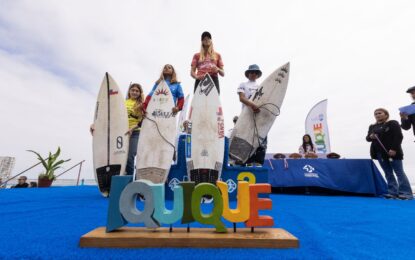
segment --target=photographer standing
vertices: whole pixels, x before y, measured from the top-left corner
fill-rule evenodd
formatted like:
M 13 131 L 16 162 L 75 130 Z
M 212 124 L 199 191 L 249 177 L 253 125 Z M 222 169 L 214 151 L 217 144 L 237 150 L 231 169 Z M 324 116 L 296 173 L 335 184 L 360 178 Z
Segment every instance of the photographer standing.
M 407 130 L 408 130 L 412 127 L 415 136 L 415 114 L 408 115 L 404 113 L 400 113 L 401 119 L 401 125 L 402 129 Z M 415 86 L 410 88 L 407 91 L 411 96 L 414 102 L 413 101 L 412 105 L 415 105 Z

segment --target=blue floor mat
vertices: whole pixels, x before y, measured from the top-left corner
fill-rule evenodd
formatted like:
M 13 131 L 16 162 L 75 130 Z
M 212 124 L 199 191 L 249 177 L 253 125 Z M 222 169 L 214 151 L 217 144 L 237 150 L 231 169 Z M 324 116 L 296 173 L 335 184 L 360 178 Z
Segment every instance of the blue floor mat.
M 273 210 L 267 212 L 275 218 L 275 226 L 285 229 L 300 239 L 300 248 L 296 249 L 157 249 L 111 249 L 79 248 L 79 238 L 84 234 L 99 226 L 105 226 L 107 213 L 108 201 L 99 194 L 97 187 L 91 186 L 82 186 L 78 187 L 59 187 L 43 189 L 16 189 L 0 190 L 0 258 L 85 259 L 159 259 L 163 258 L 176 259 L 251 259 L 255 258 L 259 259 L 354 259 L 415 259 L 415 201 L 402 201 L 368 197 L 318 196 L 288 195 L 271 195 L 273 202 Z

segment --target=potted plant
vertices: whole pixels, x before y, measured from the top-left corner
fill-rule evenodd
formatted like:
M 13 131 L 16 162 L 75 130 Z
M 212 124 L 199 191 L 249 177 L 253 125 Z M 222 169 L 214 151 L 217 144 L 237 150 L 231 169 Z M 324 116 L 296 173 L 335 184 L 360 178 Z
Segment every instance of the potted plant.
M 44 172 L 38 175 L 38 187 L 50 187 L 52 183 L 55 179 L 56 177 L 53 173 L 58 169 L 59 169 L 64 162 L 70 161 L 70 159 L 66 160 L 58 160 L 61 151 L 59 146 L 57 150 L 53 155 L 50 151 L 48 157 L 44 158 L 38 153 L 32 150 L 28 150 L 29 152 L 33 152 L 37 155 L 37 159 L 40 161 L 44 168 Z

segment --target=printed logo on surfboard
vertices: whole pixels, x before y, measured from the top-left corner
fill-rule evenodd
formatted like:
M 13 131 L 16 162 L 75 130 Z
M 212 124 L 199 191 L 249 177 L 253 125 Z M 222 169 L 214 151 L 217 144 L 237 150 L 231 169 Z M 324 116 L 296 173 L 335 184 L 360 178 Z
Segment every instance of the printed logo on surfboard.
M 109 95 L 117 95 L 118 93 L 119 92 L 112 89 L 109 90 Z
M 124 146 L 124 140 L 123 136 L 119 136 L 115 138 L 115 146 L 117 150 L 113 153 L 114 155 L 121 154 L 125 154 L 126 152 L 124 148 L 123 150 Z
M 172 112 L 170 111 L 164 111 L 160 109 L 156 109 L 150 114 L 155 118 L 164 118 L 166 119 L 171 117 L 174 116 Z
M 203 149 L 200 155 L 203 157 L 208 157 L 209 155 L 208 150 L 204 149 Z
M 282 69 L 281 67 L 281 71 L 286 72 L 284 73 L 288 73 L 288 68 L 287 67 L 283 67 Z
M 157 101 L 161 104 L 165 104 L 164 103 L 168 102 L 170 97 L 169 98 L 168 90 L 166 89 L 160 88 L 162 89 L 157 89 L 154 93 L 153 97 L 152 95 L 152 99 L 153 101 Z
M 213 81 L 208 77 L 206 77 L 198 84 L 200 85 L 199 94 L 205 94 L 207 97 L 213 88 L 214 86 L 214 85 Z
M 168 96 L 168 92 L 167 89 L 158 89 L 155 93 L 156 96 L 163 95 Z
M 285 78 L 286 74 L 288 74 L 288 69 L 287 67 L 283 67 L 282 69 L 281 67 L 281 73 L 280 71 L 277 75 L 278 77 L 274 80 L 277 82 L 280 84 L 281 84 L 283 79 Z
M 254 101 L 257 99 L 258 100 L 262 97 L 264 93 L 263 93 L 262 89 L 263 91 L 263 86 L 261 86 L 255 93 L 253 100 Z
M 167 96 L 168 97 L 158 96 L 156 97 L 155 95 L 152 99 L 153 102 L 159 102 L 160 104 L 164 104 L 169 101 L 169 97 Z
M 224 120 L 223 116 L 222 107 L 218 107 L 217 116 L 217 126 L 218 138 L 224 138 Z

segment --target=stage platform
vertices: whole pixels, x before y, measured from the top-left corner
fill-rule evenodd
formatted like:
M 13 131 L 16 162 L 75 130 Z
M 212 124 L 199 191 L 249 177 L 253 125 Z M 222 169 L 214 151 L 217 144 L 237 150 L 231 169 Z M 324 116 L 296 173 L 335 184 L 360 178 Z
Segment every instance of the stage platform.
M 49 259 L 156 259 L 207 259 L 367 259 L 413 259 L 415 255 L 415 220 L 415 201 L 387 200 L 375 197 L 312 196 L 294 195 L 269 195 L 273 202 L 273 210 L 268 212 L 275 220 L 275 228 L 284 228 L 300 240 L 300 247 L 292 249 L 222 248 L 211 249 L 203 248 L 157 248 L 135 249 L 79 248 L 80 237 L 99 226 L 105 226 L 107 214 L 108 200 L 102 197 L 95 186 L 82 186 L 80 187 L 62 187 L 38 189 L 14 189 L 0 190 L 0 227 L 1 233 L 0 258 Z M 191 224 L 192 228 L 202 227 L 197 224 Z
M 124 227 L 106 234 L 105 227 L 99 227 L 86 234 L 81 237 L 80 242 L 80 247 L 118 248 L 209 248 L 299 248 L 299 243 L 298 239 L 284 229 L 276 228 L 257 228 L 253 231 L 249 228 L 239 228 L 234 232 L 233 228 L 229 228 L 227 233 L 216 233 L 214 228 L 191 228 L 188 233 L 187 228 L 171 228 L 164 227 L 153 230 L 143 227 Z

